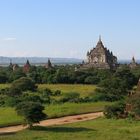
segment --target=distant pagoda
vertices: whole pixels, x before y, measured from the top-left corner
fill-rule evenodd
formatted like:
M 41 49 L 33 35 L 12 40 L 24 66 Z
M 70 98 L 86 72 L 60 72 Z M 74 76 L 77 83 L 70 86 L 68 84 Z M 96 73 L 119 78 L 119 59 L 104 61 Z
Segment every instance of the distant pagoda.
M 25 65 L 24 64 L 23 70 L 25 73 L 29 72 L 31 66 L 29 61 L 28 59 Z
M 52 68 L 52 64 L 49 58 L 48 61 L 46 65 L 45 66 L 46 69 L 48 69 Z
M 131 67 L 132 69 L 137 67 L 138 65 L 135 60 L 134 56 L 133 56 L 130 64 L 129 65 L 130 69 Z
M 101 35 L 99 38 L 99 42 L 98 40 L 96 47 L 91 50 L 87 52 L 87 63 L 83 64 L 83 67 L 88 68 L 92 68 L 107 69 L 111 69 L 116 68 L 117 64 L 117 57 L 113 55 L 113 53 L 111 52 L 106 48 L 104 46 L 101 39 Z

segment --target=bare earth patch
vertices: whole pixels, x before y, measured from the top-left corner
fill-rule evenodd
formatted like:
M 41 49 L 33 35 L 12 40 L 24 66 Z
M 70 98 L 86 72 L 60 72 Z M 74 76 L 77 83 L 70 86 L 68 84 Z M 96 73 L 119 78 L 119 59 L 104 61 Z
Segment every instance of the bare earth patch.
M 77 122 L 90 120 L 95 119 L 99 117 L 102 117 L 103 116 L 103 112 L 99 112 L 95 113 L 91 113 L 78 115 L 63 117 L 61 118 L 51 119 L 45 120 L 40 122 L 40 124 L 36 124 L 34 125 L 41 126 L 46 126 L 61 125 L 71 123 Z M 8 127 L 0 128 L 0 134 L 11 133 L 17 132 L 27 128 L 28 127 L 26 127 L 22 125 L 17 125 L 19 126 L 12 126 Z

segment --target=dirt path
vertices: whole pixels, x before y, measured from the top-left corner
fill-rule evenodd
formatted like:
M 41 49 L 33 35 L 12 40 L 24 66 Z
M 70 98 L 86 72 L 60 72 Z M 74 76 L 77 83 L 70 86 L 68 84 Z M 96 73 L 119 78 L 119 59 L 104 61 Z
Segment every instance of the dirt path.
M 71 123 L 83 121 L 95 119 L 99 117 L 103 116 L 103 112 L 99 112 L 95 113 L 91 113 L 78 115 L 63 117 L 54 119 L 50 119 L 39 122 L 41 123 L 36 125 L 42 126 L 46 126 L 61 125 Z M 0 128 L 0 134 L 8 133 L 12 133 L 28 128 L 21 125 L 17 125 L 19 126 L 12 126 L 8 127 Z

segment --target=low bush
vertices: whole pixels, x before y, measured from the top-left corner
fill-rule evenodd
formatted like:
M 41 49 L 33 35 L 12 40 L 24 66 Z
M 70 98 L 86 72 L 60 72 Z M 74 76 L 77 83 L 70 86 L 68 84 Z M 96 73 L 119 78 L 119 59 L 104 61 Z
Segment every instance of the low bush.
M 57 96 L 61 95 L 61 91 L 60 90 L 56 90 L 53 94 L 53 96 Z
M 7 101 L 7 96 L 5 95 L 0 95 L 0 106 L 4 106 L 5 104 L 6 99 Z
M 14 107 L 19 103 L 22 101 L 18 98 L 16 97 L 11 97 L 7 96 L 6 100 L 3 101 L 5 101 L 4 104 L 5 106 Z
M 35 95 L 30 93 L 28 94 L 23 95 L 20 99 L 22 100 L 20 101 L 29 101 L 41 103 L 43 102 L 43 98 L 42 100 L 41 97 L 39 95 Z
M 96 98 L 101 101 L 109 101 L 113 102 L 114 101 L 118 101 L 124 99 L 128 94 L 128 88 L 127 90 L 126 86 L 121 79 L 117 78 L 111 78 L 109 79 L 104 80 L 100 83 L 99 87 L 100 85 L 100 88 L 97 88 L 95 91 L 96 95 L 99 95 Z
M 59 100 L 64 103 L 65 102 L 79 102 L 80 100 L 80 94 L 75 92 L 70 92 L 66 94 L 65 94 L 63 98 L 61 99 Z
M 106 117 L 107 118 L 121 118 L 125 116 L 125 109 L 126 105 L 125 105 L 124 101 L 120 101 L 112 105 L 106 106 L 105 105 L 104 114 Z
M 3 95 L 7 95 L 9 91 L 9 88 L 3 88 L 5 89 L 0 89 L 0 94 Z
M 16 87 L 13 86 L 11 87 L 10 87 L 8 92 L 7 95 L 13 97 L 17 96 L 15 97 L 20 96 L 22 95 L 22 89 L 20 87 L 14 86 Z
M 95 102 L 100 101 L 106 101 L 105 94 L 98 92 L 94 92 L 96 93 L 92 94 L 89 96 L 90 100 Z
M 49 96 L 53 95 L 53 93 L 49 88 L 45 88 L 42 93 L 44 95 Z
M 98 84 L 100 80 L 97 76 L 88 76 L 87 79 L 86 77 L 84 82 L 87 84 Z

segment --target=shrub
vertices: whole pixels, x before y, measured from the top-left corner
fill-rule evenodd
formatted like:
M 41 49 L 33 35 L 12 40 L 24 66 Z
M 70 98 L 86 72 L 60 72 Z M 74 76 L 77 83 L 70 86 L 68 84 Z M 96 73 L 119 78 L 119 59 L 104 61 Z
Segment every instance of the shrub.
M 61 100 L 63 102 L 79 102 L 80 98 L 80 94 L 75 92 L 69 92 L 68 94 L 67 92 Z
M 118 102 L 113 105 L 105 106 L 104 113 L 104 115 L 108 118 L 120 118 L 124 116 L 125 114 L 124 110 L 125 112 L 125 106 L 126 106 L 124 102 L 123 101 L 119 101 L 121 102 Z
M 87 96 L 88 97 L 81 98 L 80 102 L 81 101 L 82 102 L 91 102 L 92 100 L 92 98 L 91 98 Z
M 44 101 L 40 98 L 40 96 L 32 94 L 26 94 L 20 98 L 22 101 L 29 101 L 41 103 Z
M 7 95 L 9 91 L 9 88 L 3 88 L 5 89 L 0 89 L 0 94 L 5 95 Z
M 61 95 L 61 91 L 60 90 L 56 90 L 53 95 L 56 96 L 57 96 Z
M 6 99 L 7 101 L 7 96 L 5 95 L 0 95 L 0 106 L 4 106 L 5 104 Z
M 40 94 L 42 95 L 40 96 L 44 104 L 45 103 L 50 104 L 51 103 L 51 99 L 52 91 L 48 88 L 44 89 L 46 90 L 42 90 L 44 91 Z
M 44 95 L 49 96 L 53 95 L 53 93 L 49 88 L 45 88 L 42 93 Z
M 107 96 L 105 94 L 96 92 L 94 95 L 90 96 L 90 99 L 95 102 L 100 101 L 106 101 L 107 100 L 105 96 Z
M 4 100 L 5 102 L 4 106 L 5 105 L 6 106 L 13 107 L 17 105 L 20 101 L 20 99 L 16 97 L 8 97 Z
M 9 88 L 8 94 L 6 94 L 12 97 L 17 96 L 21 96 L 22 94 L 22 89 L 18 88 L 20 87 L 14 86 L 16 87 L 12 86 Z
M 88 84 L 97 84 L 98 83 L 100 79 L 97 77 L 93 76 L 89 76 L 85 79 L 85 83 Z

